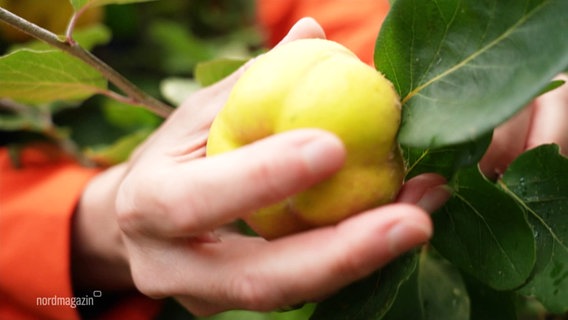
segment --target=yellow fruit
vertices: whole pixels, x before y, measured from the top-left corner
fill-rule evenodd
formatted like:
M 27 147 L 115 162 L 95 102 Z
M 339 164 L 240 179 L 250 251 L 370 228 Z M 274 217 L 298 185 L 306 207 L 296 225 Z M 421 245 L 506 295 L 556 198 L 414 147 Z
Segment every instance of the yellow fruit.
M 208 156 L 226 152 L 271 135 L 300 128 L 320 128 L 333 133 L 342 140 L 347 152 L 346 162 L 338 172 L 328 179 L 308 189 L 281 202 L 249 214 L 244 220 L 260 235 L 269 239 L 316 227 L 334 224 L 354 214 L 393 201 L 403 181 L 404 165 L 396 139 L 401 117 L 400 100 L 391 83 L 373 68 L 360 61 L 352 52 L 335 42 L 318 39 L 303 39 L 279 46 L 258 59 L 243 75 L 233 89 L 226 104 L 212 124 L 207 149 Z
M 0 7 L 5 9 L 23 18 L 57 34 L 64 34 L 67 25 L 73 13 L 73 8 L 69 0 L 0 0 Z M 31 39 L 30 36 L 3 23 L 0 23 L 0 37 L 10 42 L 23 42 Z M 102 7 L 96 7 L 90 9 L 83 13 L 77 23 L 78 27 L 93 24 L 102 20 L 103 15 L 103 11 Z

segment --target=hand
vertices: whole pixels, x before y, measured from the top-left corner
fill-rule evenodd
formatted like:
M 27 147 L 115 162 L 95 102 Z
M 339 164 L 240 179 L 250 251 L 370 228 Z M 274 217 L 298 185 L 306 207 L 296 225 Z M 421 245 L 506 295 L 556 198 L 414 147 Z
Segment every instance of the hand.
M 490 146 L 480 163 L 481 170 L 488 178 L 495 179 L 504 173 L 509 164 L 523 152 L 540 145 L 548 143 L 555 143 L 559 145 L 562 154 L 568 155 L 568 83 L 566 83 L 560 87 L 539 97 L 526 107 L 518 114 L 495 130 Z M 564 74 L 556 78 L 560 80 L 568 81 L 568 75 Z
M 230 309 L 270 310 L 307 301 L 313 301 L 330 294 L 351 282 L 366 276 L 409 249 L 427 241 L 432 233 L 431 222 L 426 210 L 434 210 L 446 200 L 448 194 L 440 187 L 445 181 L 437 175 L 421 175 L 405 184 L 396 203 L 362 213 L 335 226 L 320 228 L 271 241 L 239 234 L 231 224 L 255 209 L 281 200 L 330 176 L 342 166 L 346 150 L 335 136 L 322 130 L 304 129 L 273 136 L 226 154 L 204 158 L 208 127 L 226 99 L 231 87 L 243 70 L 218 83 L 193 95 L 135 153 L 128 163 L 105 172 L 88 186 L 79 209 L 75 232 L 81 240 L 79 246 L 89 252 L 97 252 L 122 270 L 122 283 L 127 287 L 130 281 L 123 270 L 129 270 L 134 284 L 138 290 L 151 297 L 173 296 L 195 315 L 206 315 Z M 323 31 L 312 19 L 300 20 L 283 41 L 307 37 L 324 37 Z M 105 230 L 105 239 L 89 240 L 97 232 L 84 230 L 98 224 L 92 221 L 100 221 L 99 232 Z M 117 222 L 108 217 L 108 212 L 116 213 Z M 113 227 L 101 229 L 105 222 Z

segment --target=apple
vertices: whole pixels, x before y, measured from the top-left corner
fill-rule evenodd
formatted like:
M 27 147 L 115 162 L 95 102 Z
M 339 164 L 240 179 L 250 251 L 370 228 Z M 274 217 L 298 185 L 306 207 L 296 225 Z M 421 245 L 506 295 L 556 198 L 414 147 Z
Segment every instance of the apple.
M 391 82 L 371 66 L 364 63 L 352 52 L 338 43 L 321 39 L 302 39 L 281 45 L 258 58 L 236 83 L 226 103 L 212 124 L 207 144 L 207 156 L 212 156 L 232 150 L 272 135 L 300 128 L 320 128 L 335 134 L 344 144 L 347 154 L 344 166 L 330 178 L 280 202 L 247 215 L 243 220 L 257 233 L 264 238 L 271 239 L 312 228 L 335 224 L 353 214 L 394 201 L 403 180 L 405 168 L 396 138 L 401 118 L 401 108 L 400 99 Z

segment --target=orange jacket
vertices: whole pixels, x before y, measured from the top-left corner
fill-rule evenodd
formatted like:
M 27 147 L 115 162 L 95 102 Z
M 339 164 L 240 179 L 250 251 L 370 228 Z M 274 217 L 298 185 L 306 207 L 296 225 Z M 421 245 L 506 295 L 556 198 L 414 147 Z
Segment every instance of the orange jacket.
M 369 64 L 373 64 L 373 55 L 375 42 L 379 31 L 389 9 L 389 2 L 385 0 L 288 0 L 284 1 L 270 0 L 257 0 L 257 18 L 264 30 L 268 43 L 272 47 L 286 34 L 291 26 L 298 20 L 303 17 L 309 16 L 314 18 L 321 24 L 325 31 L 328 39 L 341 43 L 357 54 L 361 60 Z
M 67 303 L 73 296 L 70 272 L 70 232 L 73 213 L 85 185 L 99 171 L 81 167 L 68 159 L 57 157 L 53 158 L 35 149 L 29 149 L 24 152 L 23 169 L 13 169 L 6 149 L 0 149 L 0 319 L 79 319 L 78 311 Z M 388 9 L 388 0 L 257 0 L 259 24 L 265 29 L 269 47 L 276 43 L 299 18 L 310 15 L 322 24 L 329 39 L 342 43 L 356 53 L 364 61 L 371 64 L 376 36 Z M 138 296 L 123 299 L 103 318 L 108 319 L 147 319 L 156 314 L 158 305 L 155 301 Z M 97 303 L 97 295 L 105 292 L 91 293 L 93 304 Z
M 73 295 L 70 270 L 70 244 L 72 215 L 85 185 L 100 170 L 84 168 L 55 152 L 47 152 L 43 149 L 29 148 L 22 153 L 22 169 L 15 169 L 6 149 L 0 149 L 0 319 L 79 319 L 78 309 L 71 306 Z M 119 308 L 113 310 L 104 317 L 108 319 L 148 319 L 148 314 L 157 310 L 155 303 L 145 303 L 140 305 L 141 296 L 126 298 Z M 89 294 L 83 301 L 96 307 L 97 300 L 107 292 L 101 291 Z M 126 307 L 134 303 L 136 308 Z

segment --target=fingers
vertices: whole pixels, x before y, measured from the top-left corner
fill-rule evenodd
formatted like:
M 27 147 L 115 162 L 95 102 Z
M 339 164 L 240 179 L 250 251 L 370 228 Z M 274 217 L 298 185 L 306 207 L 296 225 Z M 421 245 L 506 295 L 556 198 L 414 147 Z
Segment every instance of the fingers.
M 336 226 L 318 229 L 268 242 L 254 238 L 227 239 L 215 244 L 208 245 L 208 254 L 215 257 L 216 273 L 212 275 L 208 265 L 192 269 L 192 276 L 203 281 L 203 287 L 191 286 L 198 291 L 179 299 L 195 314 L 204 315 L 234 308 L 265 311 L 316 299 L 334 293 L 342 287 L 373 272 L 404 252 L 427 241 L 433 232 L 429 216 L 417 207 L 404 204 L 396 204 L 375 209 L 348 219 Z M 214 303 L 214 301 L 223 301 L 223 305 Z M 199 295 L 200 300 L 192 299 Z
M 481 170 L 489 179 L 494 179 L 501 175 L 512 161 L 525 150 L 525 144 L 529 131 L 531 120 L 533 105 L 531 104 L 523 109 L 521 112 L 494 130 L 492 140 L 489 147 L 479 164 Z
M 185 160 L 144 173 L 143 187 L 137 179 L 124 181 L 120 191 L 117 206 L 120 221 L 123 228 L 170 237 L 186 236 L 211 230 L 223 224 L 231 222 L 254 210 L 281 200 L 305 189 L 329 176 L 342 167 L 345 157 L 345 150 L 340 140 L 333 135 L 321 130 L 307 129 L 294 131 L 270 137 L 231 152 L 212 157 L 190 160 Z
M 539 97 L 518 114 L 504 124 L 495 129 L 492 141 L 486 153 L 480 162 L 480 169 L 489 179 L 495 179 L 504 173 L 510 163 L 524 151 L 546 143 L 555 143 L 559 145 L 563 154 L 568 154 L 568 85 L 564 84 L 560 87 Z M 568 80 L 568 75 L 558 75 L 557 79 Z
M 322 27 L 313 18 L 307 17 L 301 19 L 292 27 L 287 35 L 280 41 L 279 45 L 292 41 L 300 39 L 304 39 L 315 38 L 325 39 L 325 33 Z
M 568 75 L 564 74 L 557 77 L 557 79 L 567 81 L 562 86 L 541 96 L 536 99 L 533 115 L 533 120 L 531 124 L 529 137 L 526 142 L 527 150 L 543 144 L 550 143 L 555 143 L 559 145 L 562 153 L 568 156 Z
M 427 173 L 415 177 L 405 182 L 401 189 L 397 198 L 397 202 L 415 204 L 428 212 L 432 213 L 438 209 L 448 200 L 451 195 L 449 188 L 445 185 L 446 181 L 444 177 L 436 174 Z

